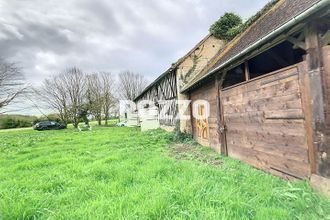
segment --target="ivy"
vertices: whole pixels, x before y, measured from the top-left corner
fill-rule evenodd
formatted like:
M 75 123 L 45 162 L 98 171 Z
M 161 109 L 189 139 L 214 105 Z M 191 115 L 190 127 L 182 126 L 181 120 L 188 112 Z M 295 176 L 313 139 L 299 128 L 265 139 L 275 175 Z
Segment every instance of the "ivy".
M 184 77 L 182 73 L 181 75 L 181 79 L 184 84 L 188 83 L 187 82 L 187 79 L 191 76 L 194 71 L 195 73 L 196 67 L 197 69 L 197 65 L 199 61 L 200 56 L 199 58 L 197 55 L 193 55 L 192 60 L 193 64 L 192 66 L 185 75 Z

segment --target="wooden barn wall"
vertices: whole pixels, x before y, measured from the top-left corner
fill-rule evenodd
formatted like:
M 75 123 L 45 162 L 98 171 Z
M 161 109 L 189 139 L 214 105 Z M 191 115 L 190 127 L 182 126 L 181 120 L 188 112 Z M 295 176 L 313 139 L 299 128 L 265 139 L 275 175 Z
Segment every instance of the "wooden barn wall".
M 217 102 L 216 98 L 217 90 L 214 81 L 210 81 L 210 82 L 195 90 L 190 93 L 190 98 L 192 102 L 192 103 L 197 100 L 205 100 L 209 102 L 210 106 L 210 115 L 208 119 L 208 139 L 206 140 L 198 138 L 197 129 L 197 122 L 192 116 L 193 135 L 194 139 L 202 145 L 211 147 L 217 151 L 220 151 L 219 142 L 219 137 L 217 133 Z
M 227 150 L 229 156 L 240 160 L 250 164 L 256 167 L 270 172 L 279 176 L 305 178 L 310 176 L 310 168 L 304 116 L 303 104 L 299 78 L 299 70 L 298 66 L 293 66 L 261 77 L 240 85 L 230 88 L 221 91 L 221 99 L 224 115 L 224 120 L 226 127 Z
M 325 161 L 323 165 L 325 170 L 323 170 L 323 174 L 328 177 L 330 177 L 330 169 L 329 171 L 330 165 L 330 47 L 329 45 L 324 47 L 323 47 L 322 51 L 323 59 L 323 78 L 324 86 L 325 112 L 326 128 L 325 137 L 325 141 L 326 145 L 324 150 L 325 150 L 324 158 L 321 158 Z

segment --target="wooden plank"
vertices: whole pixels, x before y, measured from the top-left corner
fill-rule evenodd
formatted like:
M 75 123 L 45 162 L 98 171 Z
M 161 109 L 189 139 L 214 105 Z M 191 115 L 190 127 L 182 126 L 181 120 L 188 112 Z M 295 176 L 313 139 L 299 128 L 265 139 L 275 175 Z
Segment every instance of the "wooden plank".
M 274 144 L 259 142 L 251 142 L 245 143 L 239 140 L 235 140 L 227 143 L 229 147 L 233 145 L 243 147 L 241 148 L 246 148 L 246 150 L 252 149 L 255 150 L 267 153 L 274 156 L 275 157 L 284 157 L 289 159 L 294 160 L 300 161 L 305 163 L 309 163 L 308 157 L 308 153 L 307 149 L 299 147 L 293 145 L 289 147 L 284 145 L 278 144 Z
M 239 87 L 233 88 L 233 90 L 228 90 L 224 91 L 223 96 L 226 100 L 231 100 L 232 97 L 241 97 L 245 96 L 245 97 L 249 94 L 259 94 L 256 92 L 265 90 L 268 91 L 274 89 L 280 89 L 284 90 L 288 85 L 293 84 L 298 81 L 298 75 L 295 75 L 288 78 L 281 80 L 272 80 L 272 82 L 268 81 L 268 83 L 264 85 L 247 84 L 243 86 Z M 293 83 L 290 81 L 294 81 Z M 286 83 L 289 82 L 291 82 L 290 83 Z
M 272 98 L 268 98 L 257 100 L 250 100 L 249 102 L 241 104 L 242 103 L 234 104 L 236 103 L 227 104 L 225 108 L 226 115 L 229 115 L 233 113 L 247 112 L 256 111 L 274 111 L 278 110 L 281 111 L 287 111 L 299 109 L 303 109 L 302 108 L 301 98 L 300 100 L 301 93 L 300 92 L 296 92 L 296 94 L 291 94 L 284 96 L 276 97 Z
M 236 130 L 232 130 L 228 128 L 227 134 L 228 140 L 228 144 L 238 142 L 242 144 L 254 145 L 254 143 L 259 143 L 276 144 L 286 146 L 289 148 L 291 146 L 303 148 L 307 149 L 306 141 L 306 137 L 302 136 L 303 134 L 292 135 L 288 135 L 284 133 L 277 132 L 277 133 L 270 131 L 264 132 L 266 131 L 258 131 Z
M 269 98 L 286 95 L 286 94 L 290 94 L 295 93 L 300 91 L 299 88 L 298 80 L 296 81 L 292 81 L 281 84 L 277 84 L 277 85 L 264 88 L 253 91 L 248 92 L 246 93 L 228 97 L 224 100 L 224 104 L 235 102 L 233 103 L 240 103 L 242 104 L 247 103 L 253 100 L 256 100 L 262 98 Z
M 301 178 L 308 178 L 310 175 L 310 168 L 308 163 L 304 163 L 299 161 L 289 159 L 282 157 L 275 157 L 266 153 L 251 149 L 252 150 L 247 150 L 238 146 L 232 145 L 228 148 L 229 156 L 230 156 L 248 163 L 259 168 L 268 170 L 272 167 L 276 167 L 282 171 L 292 173 Z
M 304 119 L 304 115 L 302 109 L 291 109 L 289 110 L 281 110 L 269 111 L 265 111 L 265 119 L 286 119 L 290 120 L 294 119 Z
M 262 123 L 245 123 L 239 122 L 233 123 L 227 122 L 227 128 L 230 129 L 239 129 L 243 127 L 249 130 L 256 131 L 256 130 L 263 131 L 268 131 L 281 132 L 285 131 L 285 133 L 291 135 L 299 133 L 300 134 L 304 134 L 305 132 L 305 125 L 304 121 L 300 120 L 266 120 Z

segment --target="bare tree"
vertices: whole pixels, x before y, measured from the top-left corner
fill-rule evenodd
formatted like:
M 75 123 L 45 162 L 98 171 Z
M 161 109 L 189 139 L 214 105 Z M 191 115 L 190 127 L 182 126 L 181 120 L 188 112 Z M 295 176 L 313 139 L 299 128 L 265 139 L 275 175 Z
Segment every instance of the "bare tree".
M 60 117 L 63 122 L 67 123 L 70 121 L 72 121 L 75 128 L 77 128 L 79 123 L 79 112 L 85 108 L 86 82 L 86 78 L 82 71 L 75 67 L 73 67 L 62 73 L 55 75 L 48 79 L 44 80 L 43 84 L 39 90 L 37 91 L 41 98 L 47 103 L 49 107 L 56 110 Z
M 119 74 L 119 92 L 120 98 L 127 100 L 134 100 L 143 90 L 147 85 L 148 83 L 146 79 L 145 79 L 143 75 L 135 73 L 128 71 L 126 71 Z
M 79 121 L 79 116 L 86 116 L 87 112 L 91 113 L 97 120 L 99 125 L 101 125 L 102 113 L 104 113 L 105 119 L 105 124 L 107 124 L 109 119 L 111 110 L 115 108 L 117 101 L 114 95 L 114 80 L 111 73 L 102 72 L 86 75 L 76 68 L 71 68 L 64 72 L 53 76 L 48 79 L 44 80 L 42 87 L 38 91 L 38 93 L 44 102 L 48 104 L 49 107 L 57 111 L 58 114 L 63 121 L 67 123 L 70 121 L 73 122 L 74 127 L 78 127 Z
M 105 125 L 108 125 L 108 122 L 110 114 L 110 110 L 115 107 L 117 103 L 117 99 L 115 97 L 113 93 L 114 87 L 114 80 L 111 73 L 102 72 L 100 74 L 103 86 L 103 110 L 105 118 Z
M 68 69 L 67 71 L 60 75 L 61 79 L 63 80 L 63 84 L 67 93 L 68 98 L 69 102 L 69 114 L 75 128 L 77 128 L 79 123 L 79 111 L 81 111 L 84 107 L 84 101 L 87 87 L 86 84 L 86 80 L 85 76 L 81 70 L 75 67 Z
M 102 114 L 104 99 L 103 83 L 100 74 L 96 73 L 94 74 L 87 75 L 87 90 L 86 95 L 89 108 L 90 112 L 94 115 L 98 122 L 98 125 L 101 125 L 102 118 Z
M 46 103 L 49 108 L 56 110 L 59 116 L 62 121 L 63 122 L 67 124 L 69 121 L 69 98 L 67 92 L 66 85 L 65 87 L 64 82 L 62 79 L 62 74 L 57 74 L 59 75 L 54 75 L 48 79 L 45 79 L 40 89 L 35 91 L 39 96 L 44 103 Z
M 4 107 L 9 105 L 13 100 L 17 98 L 25 92 L 26 88 L 24 84 L 24 79 L 23 75 L 20 70 L 16 65 L 15 63 L 10 63 L 0 59 L 0 110 Z

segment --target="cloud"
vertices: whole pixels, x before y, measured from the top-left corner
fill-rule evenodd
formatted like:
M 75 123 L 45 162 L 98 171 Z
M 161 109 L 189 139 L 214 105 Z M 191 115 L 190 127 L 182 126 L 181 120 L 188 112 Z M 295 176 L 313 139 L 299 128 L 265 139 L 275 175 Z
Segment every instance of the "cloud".
M 31 1 L 9 0 L 0 0 L 0 56 L 19 63 L 23 69 L 27 79 L 31 83 L 37 85 L 45 78 L 51 74 L 56 73 L 71 66 L 77 66 L 87 72 L 102 70 L 116 73 L 128 69 L 144 74 L 150 80 L 154 79 L 191 48 L 207 34 L 209 26 L 226 11 L 233 11 L 247 18 L 263 6 L 268 0 L 229 0 L 216 1 L 212 0 L 165 0 L 161 1 L 151 0 L 127 0 L 123 1 L 107 0 L 63 0 L 51 1 L 37 0 Z

